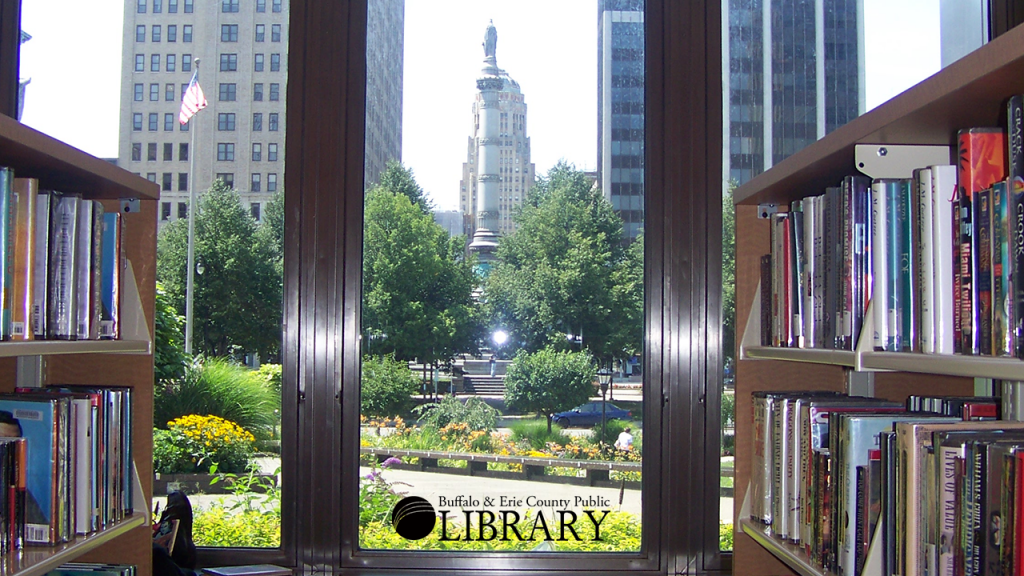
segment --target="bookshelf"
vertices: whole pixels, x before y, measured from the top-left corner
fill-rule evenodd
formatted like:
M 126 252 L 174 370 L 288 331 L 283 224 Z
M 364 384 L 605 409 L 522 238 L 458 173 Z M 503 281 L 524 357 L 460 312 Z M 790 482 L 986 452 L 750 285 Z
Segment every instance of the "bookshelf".
M 856 146 L 862 144 L 954 145 L 957 130 L 968 127 L 1001 125 L 1006 101 L 1013 94 L 1024 93 L 1024 27 L 1017 27 L 873 110 L 843 126 L 735 190 L 736 220 L 736 269 L 737 327 L 745 327 L 738 346 L 736 376 L 737 419 L 736 434 L 736 502 L 743 502 L 751 471 L 751 391 L 820 390 L 849 391 L 852 371 L 875 372 L 874 395 L 900 401 L 912 393 L 967 395 L 974 394 L 974 377 L 1024 381 L 1024 363 L 1018 359 L 875 352 L 862 340 L 854 351 L 807 350 L 763 347 L 759 345 L 760 299 L 760 256 L 769 251 L 769 224 L 758 218 L 761 205 L 784 204 L 820 192 L 856 172 Z M 822 574 L 796 548 L 771 538 L 738 512 L 736 519 L 737 532 L 734 543 L 734 573 L 754 575 L 800 574 L 806 576 Z
M 0 392 L 13 392 L 21 364 L 45 361 L 43 384 L 122 385 L 134 388 L 133 449 L 138 477 L 135 513 L 117 524 L 56 547 L 29 547 L 17 553 L 0 557 L 0 572 L 7 575 L 32 576 L 44 574 L 63 563 L 75 560 L 135 564 L 139 567 L 139 576 L 152 574 L 149 514 L 152 490 L 152 435 L 153 367 L 152 342 L 154 314 L 158 185 L 24 125 L 9 117 L 0 115 L 0 164 L 14 169 L 16 176 L 38 178 L 42 189 L 54 189 L 102 201 L 105 211 L 122 211 L 121 199 L 137 199 L 139 210 L 124 214 L 123 244 L 128 263 L 122 299 L 122 339 L 115 341 L 48 341 L 0 342 Z

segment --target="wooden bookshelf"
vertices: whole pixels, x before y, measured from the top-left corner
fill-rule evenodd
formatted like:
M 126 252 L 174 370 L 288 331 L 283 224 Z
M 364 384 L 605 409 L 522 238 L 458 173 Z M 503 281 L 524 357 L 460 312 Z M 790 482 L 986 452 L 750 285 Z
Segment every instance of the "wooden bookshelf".
M 767 527 L 756 523 L 748 518 L 738 520 L 738 524 L 741 528 L 743 533 L 748 535 L 766 550 L 792 570 L 802 576 L 836 576 L 834 572 L 823 570 L 813 565 L 805 552 L 798 546 L 786 542 L 771 535 Z
M 70 542 L 52 547 L 27 547 L 18 553 L 0 557 L 0 572 L 6 576 L 41 576 L 67 562 L 74 561 L 84 554 L 125 534 L 134 529 L 146 525 L 146 516 L 142 513 L 138 513 L 104 530 L 77 537 Z

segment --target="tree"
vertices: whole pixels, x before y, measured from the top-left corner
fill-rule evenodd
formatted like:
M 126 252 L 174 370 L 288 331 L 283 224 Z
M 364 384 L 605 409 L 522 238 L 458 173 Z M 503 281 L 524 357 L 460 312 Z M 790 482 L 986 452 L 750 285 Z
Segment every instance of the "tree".
M 536 412 L 546 417 L 549 434 L 551 431 L 551 413 L 568 410 L 587 402 L 594 392 L 593 381 L 596 374 L 596 367 L 590 353 L 558 351 L 551 347 L 546 347 L 532 354 L 521 350 L 509 365 L 505 380 L 505 402 L 507 407 L 524 412 Z
M 203 273 L 194 275 L 194 346 L 197 351 L 210 356 L 224 356 L 239 351 L 256 352 L 265 357 L 276 353 L 280 346 L 282 314 L 282 284 L 279 261 L 274 248 L 262 235 L 257 234 L 257 224 L 242 207 L 238 195 L 219 180 L 199 198 L 195 219 L 195 253 L 197 266 L 202 265 Z M 165 285 L 169 298 L 180 315 L 185 313 L 188 228 L 185 218 L 167 224 L 158 239 L 157 278 Z
M 736 312 L 735 307 L 735 208 L 733 204 L 733 192 L 737 186 L 734 181 L 730 181 L 725 194 L 723 196 L 723 209 L 722 280 L 723 350 L 727 363 L 734 357 L 735 351 Z
M 392 159 L 386 163 L 385 170 L 381 172 L 378 184 L 372 186 L 368 192 L 378 188 L 406 196 L 410 201 L 421 209 L 424 214 L 432 214 L 433 205 L 423 190 L 416 181 L 412 170 L 402 165 L 399 161 Z
M 484 292 L 489 316 L 495 327 L 506 328 L 516 346 L 533 352 L 550 345 L 562 349 L 572 348 L 566 335 L 582 335 L 582 346 L 603 361 L 633 354 L 640 349 L 642 341 L 643 283 L 643 238 L 628 247 L 622 242 L 622 223 L 609 204 L 583 173 L 564 163 L 559 163 L 539 182 L 513 217 L 518 226 L 516 233 L 500 238 L 495 266 L 487 278 Z
M 164 383 L 179 379 L 183 376 L 187 358 L 184 353 L 183 338 L 184 319 L 177 312 L 162 284 L 158 282 L 156 286 L 155 309 L 154 366 L 155 381 Z
M 406 414 L 412 402 L 412 395 L 418 391 L 418 384 L 406 362 L 397 361 L 393 355 L 377 356 L 365 355 L 361 367 L 362 373 L 360 395 L 360 415 L 384 418 Z
M 392 353 L 400 360 L 417 360 L 430 365 L 449 361 L 457 353 L 474 351 L 482 333 L 472 293 L 476 283 L 471 264 L 464 256 L 465 238 L 449 238 L 448 234 L 404 194 L 377 185 L 367 195 L 364 217 L 363 288 L 363 333 L 366 351 L 372 354 Z

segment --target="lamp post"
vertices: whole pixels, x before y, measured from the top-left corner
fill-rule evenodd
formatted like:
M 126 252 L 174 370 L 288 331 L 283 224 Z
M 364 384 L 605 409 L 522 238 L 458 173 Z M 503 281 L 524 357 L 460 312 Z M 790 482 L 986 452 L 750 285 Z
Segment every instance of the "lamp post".
M 603 367 L 597 372 L 598 381 L 599 381 L 602 398 L 601 438 L 604 439 L 605 435 L 606 411 L 606 401 L 605 397 L 608 390 L 612 378 L 611 371 Z

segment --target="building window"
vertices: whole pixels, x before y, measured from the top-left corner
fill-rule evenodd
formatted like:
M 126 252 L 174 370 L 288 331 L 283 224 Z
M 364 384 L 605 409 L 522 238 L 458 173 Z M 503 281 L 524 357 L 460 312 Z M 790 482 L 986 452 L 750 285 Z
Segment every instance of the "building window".
M 142 131 L 142 113 L 133 113 L 133 131 Z
M 153 72 L 159 72 L 160 70 L 161 56 L 158 54 L 151 54 L 151 63 L 150 70 Z
M 186 13 L 193 13 L 193 0 L 184 0 L 184 8 L 183 12 Z
M 281 24 L 272 24 L 271 42 L 281 42 Z
M 265 32 L 265 24 L 257 24 L 255 30 L 255 42 L 264 42 Z
M 153 25 L 152 27 L 151 38 L 152 42 L 161 42 L 161 25 Z
M 239 12 L 239 0 L 222 0 L 222 13 L 235 13 Z
M 266 187 L 267 192 L 275 192 L 277 189 L 277 173 L 268 173 L 267 176 L 267 189 Z
M 147 1 L 145 0 L 138 0 L 137 5 L 137 13 L 146 13 L 147 9 Z
M 186 202 L 178 202 L 177 205 L 178 219 L 184 219 L 188 217 L 188 210 Z
M 161 191 L 171 191 L 172 181 L 173 176 L 172 173 L 162 173 Z
M 166 57 L 166 64 L 165 69 L 169 72 L 174 72 L 176 67 L 176 54 L 167 54 Z
M 218 131 L 235 131 L 235 121 L 236 117 L 235 113 L 218 113 Z
M 217 161 L 234 161 L 234 143 L 217 143 Z
M 134 72 L 144 72 L 145 68 L 145 59 L 144 54 L 135 54 L 135 61 Z
M 252 161 L 256 162 L 261 161 L 262 153 L 262 145 L 259 143 L 252 143 Z
M 271 61 L 270 65 L 271 71 L 280 71 L 280 54 L 276 53 L 271 55 Z
M 141 83 L 135 83 L 134 86 L 134 101 L 144 101 L 144 85 Z
M 254 113 L 252 121 L 252 131 L 257 132 L 262 131 L 262 125 L 263 113 Z
M 159 84 L 151 83 L 149 91 L 149 101 L 159 101 Z
M 156 183 L 157 181 L 156 177 L 156 173 L 147 173 L 147 174 L 146 178 L 151 182 Z
M 159 116 L 158 113 L 150 113 L 148 119 L 148 123 L 149 131 L 157 131 L 158 127 Z
M 256 12 L 261 13 L 267 12 L 266 11 L 266 0 L 256 0 Z
M 141 43 L 145 42 L 146 33 L 146 29 L 145 25 L 136 25 L 136 41 Z
M 161 221 L 167 221 L 170 219 L 171 207 L 171 202 L 161 202 Z
M 189 127 L 191 123 L 192 122 L 186 122 L 185 124 L 181 124 L 179 121 L 179 131 L 184 132 L 185 132 L 189 131 Z
M 220 71 L 237 71 L 237 54 L 220 54 Z
M 262 72 L 264 69 L 264 54 L 260 53 L 254 54 L 254 72 Z
M 282 10 L 282 1 L 280 0 L 272 0 L 272 11 L 275 13 L 280 13 Z
M 192 43 L 192 29 L 193 29 L 192 25 L 183 25 L 183 29 L 182 40 L 185 43 Z
M 191 54 L 182 54 L 182 71 L 187 72 L 191 71 L 192 63 Z
M 188 191 L 188 177 L 189 177 L 188 173 L 178 173 L 178 191 Z
M 233 188 L 233 183 L 234 173 L 217 173 L 216 178 L 223 181 L 227 186 Z
M 167 25 L 167 42 L 176 42 L 177 34 L 177 25 Z
M 236 83 L 219 83 L 219 95 L 218 97 L 219 101 L 236 101 Z
M 268 146 L 268 154 L 267 161 L 274 162 L 278 160 L 278 144 L 274 143 L 270 143 Z
M 154 14 L 163 12 L 162 11 L 162 0 L 153 0 L 153 12 Z
M 268 131 L 278 131 L 278 119 L 279 113 L 269 113 Z
M 163 161 L 173 161 L 173 143 L 164 143 L 163 146 L 163 156 L 162 154 Z
M 142 148 L 141 143 L 132 143 L 131 154 L 131 160 L 136 162 L 141 161 L 141 150 Z
M 226 24 L 221 26 L 221 42 L 238 42 L 238 25 L 230 25 Z
M 174 83 L 166 83 L 165 86 L 165 101 L 175 101 Z
M 255 202 L 250 204 L 250 209 L 251 217 L 258 222 L 260 221 L 261 211 L 260 212 L 261 207 L 259 202 Z M 253 175 L 257 180 L 255 181 L 258 184 L 258 174 Z M 254 188 L 253 191 L 258 191 L 258 188 Z
M 178 11 L 178 0 L 168 0 L 168 13 L 177 13 Z
M 179 161 L 187 161 L 189 153 L 189 143 L 179 143 Z
M 258 173 L 251 173 L 251 182 L 250 191 L 255 192 L 259 192 L 261 188 L 261 175 Z
M 172 113 L 164 113 L 164 131 L 173 131 L 174 125 L 175 115 Z
M 253 101 L 263 101 L 263 83 L 255 83 L 253 87 Z
M 147 161 L 157 161 L 157 143 L 147 143 Z
M 279 101 L 279 83 L 271 83 L 269 87 L 269 101 Z

